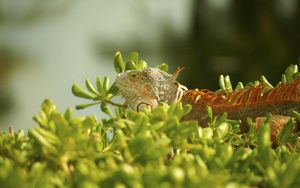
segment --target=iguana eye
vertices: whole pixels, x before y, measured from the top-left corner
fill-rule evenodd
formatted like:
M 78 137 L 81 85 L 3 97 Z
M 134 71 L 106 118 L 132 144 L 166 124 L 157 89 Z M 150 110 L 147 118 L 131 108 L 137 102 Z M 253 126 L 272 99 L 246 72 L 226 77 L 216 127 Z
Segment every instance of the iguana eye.
M 131 77 L 134 78 L 136 77 L 136 74 L 132 74 Z

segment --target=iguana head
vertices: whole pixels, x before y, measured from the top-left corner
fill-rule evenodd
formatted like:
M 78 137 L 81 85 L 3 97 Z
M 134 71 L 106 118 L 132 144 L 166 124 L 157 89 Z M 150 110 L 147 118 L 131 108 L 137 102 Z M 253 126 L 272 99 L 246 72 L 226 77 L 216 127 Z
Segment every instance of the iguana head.
M 124 72 L 118 75 L 116 80 L 116 84 L 119 89 L 121 94 L 125 99 L 129 106 L 136 110 L 140 110 L 142 108 L 147 106 L 154 107 L 162 102 L 170 104 L 175 100 L 180 100 L 186 87 L 178 83 L 176 79 L 179 73 L 183 69 L 179 69 L 173 74 L 169 74 L 157 68 L 146 68 L 143 70 L 132 70 Z

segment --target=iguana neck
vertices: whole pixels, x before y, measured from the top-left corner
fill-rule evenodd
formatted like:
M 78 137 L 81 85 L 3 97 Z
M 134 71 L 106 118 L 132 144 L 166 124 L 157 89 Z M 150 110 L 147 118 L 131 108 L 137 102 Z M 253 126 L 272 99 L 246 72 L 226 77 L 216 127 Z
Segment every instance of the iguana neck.
M 181 100 L 182 97 L 185 90 L 187 90 L 186 87 L 180 84 L 176 81 L 172 81 L 174 82 L 161 83 L 163 84 L 159 86 L 159 94 L 160 102 L 163 102 L 169 104 L 176 100 Z

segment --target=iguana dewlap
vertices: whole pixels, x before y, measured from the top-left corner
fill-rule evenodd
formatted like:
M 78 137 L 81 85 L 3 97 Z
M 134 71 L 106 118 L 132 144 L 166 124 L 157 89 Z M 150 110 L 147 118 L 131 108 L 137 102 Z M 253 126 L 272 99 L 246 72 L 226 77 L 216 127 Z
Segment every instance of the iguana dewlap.
M 274 115 L 272 122 L 278 124 L 274 127 L 283 127 L 278 125 L 280 122 L 283 126 L 288 119 L 285 115 L 289 115 L 292 111 L 300 109 L 300 95 L 299 90 L 300 78 L 291 83 L 281 84 L 280 86 L 266 90 L 267 85 L 261 84 L 249 88 L 245 88 L 238 91 L 234 91 L 229 94 L 213 92 L 208 90 L 189 90 L 175 80 L 182 69 L 178 69 L 174 74 L 169 74 L 157 68 L 147 68 L 141 71 L 136 70 L 128 71 L 119 74 L 116 80 L 116 83 L 119 88 L 122 95 L 131 108 L 138 110 L 149 105 L 152 108 L 163 102 L 169 104 L 176 100 L 181 100 L 183 104 L 191 104 L 193 108 L 191 112 L 184 118 L 187 120 L 197 120 L 201 126 L 206 126 L 208 120 L 206 110 L 205 111 L 207 105 L 211 107 L 215 115 L 222 115 L 225 111 L 228 115 L 228 118 L 245 120 L 248 117 L 255 119 L 255 118 L 259 118 L 255 121 L 261 122 L 261 118 L 257 117 L 263 117 L 270 113 Z M 281 130 L 276 128 L 277 132 Z

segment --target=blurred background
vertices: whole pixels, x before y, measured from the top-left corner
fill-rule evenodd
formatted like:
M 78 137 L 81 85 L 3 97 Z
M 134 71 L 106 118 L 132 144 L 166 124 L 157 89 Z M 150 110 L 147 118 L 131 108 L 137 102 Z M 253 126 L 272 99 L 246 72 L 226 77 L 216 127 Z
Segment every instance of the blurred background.
M 105 75 L 115 78 L 112 62 L 115 51 L 120 50 L 125 57 L 132 51 L 138 51 L 142 59 L 146 60 L 152 66 L 159 63 L 168 63 L 172 72 L 179 66 L 183 66 L 187 69 L 181 74 L 180 81 L 189 88 L 205 88 L 215 90 L 218 86 L 218 75 L 223 74 L 229 74 L 234 85 L 239 81 L 247 82 L 257 80 L 263 73 L 274 85 L 280 78 L 282 73 L 289 64 L 298 64 L 300 53 L 300 1 L 296 0 L 167 0 L 126 0 L 87 0 L 83 1 L 75 0 L 53 0 L 49 1 L 33 0 L 0 0 L 0 130 L 6 130 L 10 125 L 17 129 L 22 128 L 26 130 L 35 125 L 31 117 L 38 113 L 42 101 L 46 98 L 52 98 L 61 111 L 83 101 L 71 95 L 71 85 L 76 82 L 83 85 L 86 78 L 94 79 Z M 81 111 L 76 111 L 74 115 L 83 114 L 96 114 L 101 118 L 100 110 L 96 107 Z

